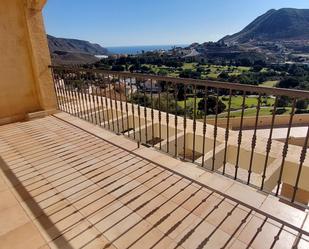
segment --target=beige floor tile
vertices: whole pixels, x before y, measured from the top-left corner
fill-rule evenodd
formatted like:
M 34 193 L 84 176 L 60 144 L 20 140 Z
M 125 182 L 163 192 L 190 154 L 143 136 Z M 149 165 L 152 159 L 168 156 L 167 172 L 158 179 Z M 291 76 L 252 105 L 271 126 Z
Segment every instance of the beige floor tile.
M 117 202 L 115 197 L 102 190 L 98 190 L 84 197 L 79 200 L 77 200 L 73 201 L 74 206 L 84 215 L 87 217 L 91 216 L 100 211 L 111 204 Z
M 217 175 L 218 174 L 205 172 L 204 174 L 200 176 L 197 180 L 203 184 L 212 188 L 218 191 L 222 192 L 226 191 L 229 187 L 231 187 L 234 182 L 234 181 L 225 177 Z
M 238 240 L 236 240 L 234 239 L 230 246 L 230 247 L 227 248 L 232 249 L 252 249 L 252 247 L 250 247 L 248 248 L 247 244 L 244 243 Z
M 139 216 L 130 209 L 124 206 L 121 203 L 117 202 L 110 205 L 94 215 L 88 219 L 95 227 L 103 233 L 107 235 L 110 240 L 115 238 L 125 230 L 129 228 L 141 220 L 141 217 Z
M 58 196 L 53 196 L 53 198 L 49 198 L 49 199 L 39 203 L 32 199 L 20 203 L 23 208 L 27 214 L 31 219 L 34 219 L 44 214 L 49 215 L 59 211 L 66 207 L 70 205 L 68 201 L 64 199 L 62 199 Z
M 186 162 L 181 162 L 181 163 L 176 165 L 173 169 L 175 171 L 181 175 L 188 177 L 195 180 L 197 179 L 205 173 L 205 170 L 199 167 L 194 164 Z
M 45 245 L 44 245 L 38 249 L 51 249 L 49 245 L 47 244 Z
M 4 179 L 4 176 L 2 176 L 2 171 L 0 168 L 0 192 L 4 191 L 8 189 L 8 185 L 6 183 Z
M 263 222 L 264 219 L 253 217 L 247 224 L 240 234 L 238 238 L 237 239 L 248 245 L 250 243 L 253 248 L 270 248 L 274 240 L 274 237 L 278 234 L 279 230 L 279 227 L 275 226 L 267 221 L 262 227 Z M 263 229 L 259 232 L 258 230 L 259 228 Z
M 216 226 L 213 225 L 205 221 L 201 222 L 200 220 L 197 220 L 181 234 L 176 238 L 176 242 L 181 246 L 185 248 L 197 248 L 201 245 L 201 248 L 221 248 L 229 238 L 229 235 L 225 233 L 219 229 L 216 230 Z
M 30 220 L 20 205 L 15 205 L 15 206 L 5 209 L 0 212 L 0 236 L 13 230 L 25 224 L 30 221 Z
M 47 215 L 44 214 L 38 217 L 34 220 L 33 221 L 45 239 L 45 240 L 50 241 L 54 239 L 77 225 L 82 221 L 84 220 L 83 216 L 74 209 L 75 208 L 70 207 L 66 207 L 64 208 L 56 211 L 51 214 Z
M 231 187 L 227 189 L 226 194 L 255 208 L 259 208 L 265 200 L 267 198 L 266 194 L 257 191 L 252 188 L 247 188 L 249 187 L 243 184 L 235 182 Z
M 161 238 L 163 234 L 158 231 L 159 230 L 153 229 L 155 230 L 149 230 L 153 227 L 150 224 L 144 221 L 142 221 L 130 227 L 130 229 L 121 229 L 121 232 L 117 234 L 113 231 L 108 233 L 106 233 L 107 238 L 111 237 L 114 244 L 119 248 L 127 248 L 130 246 L 133 248 L 149 248 L 157 242 Z M 169 240 L 164 240 L 159 244 L 163 247 L 160 248 L 165 248 L 170 242 Z M 148 233 L 146 232 L 149 231 Z
M 59 237 L 49 243 L 51 249 L 78 249 L 78 248 L 93 249 L 104 248 L 108 243 L 107 239 L 92 227 L 90 223 L 84 221 L 80 223 L 71 229 L 65 232 Z M 112 249 L 116 247 L 111 246 L 107 247 Z
M 304 211 L 297 209 L 279 201 L 278 198 L 269 195 L 262 205 L 260 209 L 265 212 L 276 217 L 285 221 L 298 227 L 301 227 L 304 221 L 306 214 Z
M 32 223 L 33 222 L 28 222 L 9 232 L 1 236 L 0 237 L 0 245 L 1 249 L 39 249 L 37 248 L 44 249 L 42 248 L 46 249 L 49 247 L 43 248 L 45 247 L 42 247 L 46 242 Z
M 298 249 L 305 249 L 309 248 L 309 243 L 308 239 L 304 240 L 306 239 L 301 239 L 298 244 Z
M 0 191 L 0 212 L 1 212 L 6 209 L 12 207 L 19 204 L 18 203 L 18 202 L 10 190 L 3 190 L 5 191 Z

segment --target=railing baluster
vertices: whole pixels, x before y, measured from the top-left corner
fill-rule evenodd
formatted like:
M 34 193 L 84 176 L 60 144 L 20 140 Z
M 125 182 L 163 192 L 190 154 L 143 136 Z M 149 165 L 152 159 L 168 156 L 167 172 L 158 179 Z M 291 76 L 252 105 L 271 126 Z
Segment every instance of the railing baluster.
M 219 90 L 217 87 L 216 94 L 216 98 L 215 113 L 216 111 L 215 120 L 214 131 L 213 148 L 212 165 L 212 171 L 214 171 L 215 167 L 216 150 L 217 135 L 218 131 L 218 119 L 219 97 Z
M 204 167 L 205 161 L 204 163 L 205 159 L 205 152 L 206 154 L 205 150 L 206 136 L 207 124 L 206 120 L 207 112 L 207 108 L 208 92 L 208 88 L 206 85 L 204 91 L 204 107 L 203 124 L 203 138 L 202 153 L 203 151 L 202 160 L 202 167 Z
M 133 133 L 134 131 L 133 135 L 135 141 L 136 138 L 136 134 L 135 119 L 135 106 L 132 99 L 133 97 L 133 90 L 132 83 L 132 79 L 130 76 L 130 88 L 131 94 L 130 92 L 131 104 L 131 108 L 133 119 L 132 118 L 133 126 Z
M 196 87 L 197 89 L 196 84 L 194 84 L 194 99 L 193 116 L 193 143 L 192 148 L 193 146 L 192 155 L 192 162 L 196 161 L 195 160 L 195 150 L 196 144 L 195 146 L 196 138 L 196 118 L 197 106 L 197 102 L 196 98 L 197 98 L 196 89 Z
M 174 91 L 175 107 L 174 120 L 175 124 L 174 122 L 175 128 L 175 157 L 179 156 L 178 155 L 178 142 L 177 133 L 178 117 L 177 119 L 178 111 L 178 87 L 176 83 L 174 83 Z
M 75 112 L 75 116 L 80 117 L 80 110 L 77 96 L 76 92 L 77 87 L 74 87 L 74 85 L 72 85 L 72 93 L 74 100 Z M 74 83 L 77 79 L 77 76 L 75 74 L 74 79 Z
M 88 88 L 87 95 L 88 99 L 87 100 L 89 104 L 89 111 L 90 115 L 91 123 L 94 123 L 93 110 L 91 100 L 91 95 L 90 91 L 91 87 L 90 78 L 90 74 L 88 74 L 87 81 Z
M 277 107 L 278 102 L 278 98 L 277 95 L 274 102 L 274 106 L 272 112 L 272 119 L 271 123 L 270 132 L 267 142 L 266 149 L 266 154 L 264 166 L 263 170 L 261 186 L 260 189 L 263 190 L 266 176 L 266 172 L 268 164 L 269 154 L 271 149 L 272 141 L 272 137 L 275 120 Z
M 78 114 L 78 107 L 76 103 L 75 92 L 74 84 L 75 78 L 74 74 L 72 74 L 72 79 L 71 81 L 72 83 L 70 87 L 71 87 L 70 94 L 71 94 L 72 102 L 71 102 L 74 109 L 74 116 L 76 116 L 77 118 Z
M 225 175 L 227 159 L 227 154 L 228 146 L 229 134 L 230 126 L 229 128 L 230 122 L 230 117 L 231 105 L 232 93 L 232 89 L 229 89 L 229 96 L 228 107 L 227 122 L 225 132 L 225 145 L 224 154 L 223 165 L 223 169 L 222 174 Z
M 114 97 L 115 109 L 116 115 L 117 129 L 117 133 L 119 133 L 120 132 L 119 123 L 118 106 L 118 102 L 117 99 L 116 90 L 115 77 L 116 76 L 112 75 L 112 79 L 113 89 Z
M 144 82 L 144 87 L 143 91 L 144 101 L 143 99 L 144 104 L 143 102 L 144 107 L 144 111 L 145 127 L 145 131 L 146 145 L 148 142 L 148 134 L 147 119 L 147 114 L 146 99 L 147 95 L 146 97 L 146 80 L 144 79 L 143 78 Z
M 83 102 L 81 96 L 81 89 L 83 86 L 82 80 L 81 79 L 81 75 L 79 71 L 77 73 L 77 81 L 79 82 L 78 85 L 77 90 L 76 92 L 80 108 L 78 109 L 80 109 L 79 118 L 83 119 L 84 115 L 84 109 Z
M 138 110 L 138 115 L 139 131 L 139 140 L 140 144 L 142 142 L 142 138 L 141 123 L 141 114 L 140 101 L 140 97 L 139 88 L 141 88 L 141 86 L 140 84 L 137 88 L 137 94 Z M 138 80 L 137 78 L 136 78 L 135 79 L 136 84 Z
M 294 115 L 295 114 L 296 98 L 293 99 L 291 114 L 290 112 L 290 117 L 287 134 L 283 149 L 282 154 L 282 159 L 280 167 L 280 171 L 279 175 L 278 182 L 275 195 L 278 196 L 281 184 L 285 161 L 288 152 L 290 133 L 291 129 Z
M 95 102 L 97 115 L 95 116 L 98 116 L 99 126 L 102 126 L 102 121 L 100 111 L 100 104 L 98 94 L 98 87 L 100 87 L 96 85 L 95 88 Z
M 106 109 L 107 122 L 109 131 L 111 129 L 110 124 L 109 109 L 110 109 L 108 105 L 108 101 L 107 90 L 108 87 L 106 86 L 106 82 L 105 78 L 106 76 L 109 77 L 109 75 L 104 75 L 103 73 L 103 81 L 104 93 L 105 107 L 106 105 L 105 111 Z
M 58 109 L 61 110 L 61 105 L 59 96 L 60 96 L 58 89 L 56 75 L 55 77 L 54 70 L 55 69 L 51 68 L 51 72 L 53 81 L 54 89 L 56 97 L 57 105 Z
M 64 71 L 61 71 L 60 77 L 59 88 L 59 89 L 61 93 L 62 101 L 63 105 L 62 108 L 65 112 L 69 113 L 68 109 L 66 96 L 65 91 L 65 86 Z
M 79 76 L 77 78 L 79 83 L 79 87 L 77 91 L 78 98 L 80 106 L 80 115 L 79 115 L 82 120 L 85 114 L 84 104 L 81 96 L 81 90 L 83 87 L 83 83 L 81 79 L 81 74 L 79 71 L 77 75 Z
M 186 102 L 187 96 L 186 91 L 187 93 L 187 86 L 185 83 L 184 88 L 184 110 L 183 127 L 184 130 L 183 135 L 183 141 L 184 139 L 183 146 L 183 160 L 186 160 L 186 136 L 187 120 L 187 106 Z
M 159 135 L 160 141 L 159 148 L 161 151 L 162 147 L 162 129 L 161 124 L 162 126 L 161 121 L 162 123 L 161 116 L 161 89 L 162 91 L 161 87 L 159 90 L 158 97 L 158 107 L 159 111 L 158 109 L 159 114 L 158 112 L 159 124 Z
M 296 197 L 297 192 L 300 178 L 303 167 L 303 163 L 304 163 L 306 156 L 308 147 L 309 133 L 309 124 L 307 127 L 307 132 L 303 147 L 302 148 L 300 158 L 300 162 L 297 174 L 296 181 L 294 187 L 293 193 L 291 201 L 294 202 Z
M 63 97 L 65 105 L 65 109 L 67 113 L 71 113 L 70 107 L 69 105 L 69 101 L 67 96 L 66 81 L 66 71 L 63 71 L 62 82 L 63 80 L 63 85 L 62 89 Z
M 87 121 L 89 121 L 90 117 L 89 116 L 89 110 L 87 98 L 86 87 L 87 89 L 87 82 L 83 81 L 83 84 L 84 86 L 82 90 L 83 105 L 85 106 L 84 110 L 85 112 L 84 119 Z
M 108 73 L 108 83 L 107 81 L 109 90 L 110 107 L 109 109 L 111 113 L 111 118 L 112 128 L 114 132 L 115 130 L 114 119 L 113 110 L 114 112 L 113 107 L 112 94 L 111 87 L 111 83 L 110 76 Z M 118 110 L 114 111 L 117 112 L 117 111 Z
M 66 110 L 65 103 L 65 99 L 63 91 L 64 84 L 61 84 L 65 81 L 63 79 L 63 75 L 62 71 L 61 71 L 56 74 L 54 74 L 58 76 L 57 79 L 59 81 L 54 84 L 58 85 L 59 98 L 61 105 L 60 111 L 61 110 L 67 112 Z
M 130 129 L 129 114 L 128 106 L 127 91 L 126 79 L 127 78 L 123 77 L 123 81 L 124 87 L 123 85 L 124 90 L 125 102 L 126 115 L 127 123 L 128 137 L 130 137 Z
M 118 77 L 119 86 L 119 90 L 120 106 L 121 113 L 122 125 L 122 133 L 125 129 L 126 130 L 124 125 L 124 121 L 123 106 L 122 96 L 121 89 L 121 79 L 122 78 Z M 129 127 L 128 125 L 127 130 Z
M 104 77 L 104 75 L 100 75 L 100 81 L 101 83 L 99 83 L 100 96 L 99 100 L 100 98 L 101 108 L 102 115 L 103 121 L 103 125 L 105 129 L 106 127 L 106 120 L 104 110 L 104 106 L 103 95 L 102 88 L 103 84 L 101 84 L 102 77 Z
M 167 137 L 167 151 L 165 152 L 169 153 L 169 82 L 166 82 L 167 86 L 167 92 L 166 107 L 166 123 L 167 129 L 166 127 Z
M 254 152 L 256 146 L 256 142 L 257 136 L 256 137 L 257 132 L 257 128 L 258 124 L 259 116 L 261 101 L 261 96 L 259 93 L 257 106 L 256 111 L 256 115 L 255 122 L 254 131 L 251 142 L 251 153 L 249 166 L 248 173 L 247 185 L 251 184 L 250 183 L 250 181 L 252 170 L 252 166 L 253 162 Z
M 72 106 L 70 94 L 70 90 L 69 79 L 66 79 L 65 84 L 65 91 L 68 104 L 66 105 L 68 105 L 69 113 L 72 115 L 74 115 L 74 111 Z
M 81 118 L 81 106 L 79 100 L 78 93 L 77 95 L 78 91 L 78 87 L 75 87 L 73 92 L 77 109 L 77 114 L 78 118 Z M 77 77 L 76 75 L 75 80 L 78 80 L 78 76 Z
M 243 91 L 243 96 L 241 116 L 239 131 L 238 136 L 238 144 L 236 160 L 235 169 L 235 174 L 234 178 L 236 181 L 238 172 L 239 164 L 240 152 L 240 148 L 242 141 L 242 134 L 243 122 L 245 107 L 246 93 L 247 92 Z
M 154 141 L 155 143 L 154 138 L 155 140 L 154 133 L 154 113 L 153 98 L 153 81 L 151 78 L 151 118 L 152 134 L 152 147 L 154 147 Z
M 95 86 L 92 80 L 92 79 L 91 80 L 91 92 L 92 108 L 93 109 L 92 113 L 94 113 L 94 119 L 96 126 L 99 122 L 99 118 L 98 120 L 97 113 L 95 99 Z M 95 77 L 93 76 L 94 75 L 90 78 Z

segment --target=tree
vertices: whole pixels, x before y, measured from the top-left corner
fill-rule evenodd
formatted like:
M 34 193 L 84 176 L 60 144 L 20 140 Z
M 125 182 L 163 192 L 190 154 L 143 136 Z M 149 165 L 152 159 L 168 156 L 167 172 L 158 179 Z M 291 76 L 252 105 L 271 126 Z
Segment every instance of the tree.
M 125 69 L 123 66 L 119 65 L 113 65 L 111 69 L 113 71 L 124 71 Z
M 216 114 L 216 110 L 217 106 L 216 105 L 216 97 L 214 96 L 208 96 L 206 104 L 206 110 L 207 114 Z M 218 103 L 218 114 L 224 111 L 226 107 L 226 106 L 219 98 Z M 203 111 L 205 110 L 205 100 L 203 97 L 203 99 L 199 101 L 198 106 L 198 110 Z
M 145 95 L 142 93 L 134 93 L 131 97 L 131 102 L 132 102 L 136 104 L 141 104 L 139 105 L 144 106 L 148 107 L 151 106 L 151 102 L 150 98 L 146 95 Z
M 184 85 L 182 84 L 177 84 L 177 100 L 179 101 L 183 101 L 185 98 L 185 92 Z
M 282 97 L 278 97 L 277 107 L 284 107 L 288 106 L 290 102 L 289 98 L 285 96 L 280 96 Z
M 259 65 L 255 65 L 252 67 L 252 71 L 255 72 L 260 72 L 263 68 L 263 66 Z
M 308 106 L 308 102 L 305 100 L 298 100 L 296 103 L 296 107 L 297 109 L 306 110 Z
M 172 93 L 169 93 L 168 97 L 167 94 L 168 93 L 162 93 L 160 97 L 160 101 L 159 103 L 159 98 L 155 98 L 154 101 L 154 108 L 159 109 L 164 112 L 168 112 L 167 111 L 172 114 L 182 115 L 184 112 L 183 108 L 181 108 L 177 103 L 176 105 L 176 101 L 174 98 Z
M 225 79 L 225 80 L 229 78 L 229 74 L 225 71 L 224 71 L 218 75 L 219 78 L 224 79 Z
M 165 76 L 169 75 L 168 74 L 168 70 L 166 69 L 161 69 L 158 71 L 158 75 Z
M 295 78 L 290 77 L 285 79 L 284 79 L 280 81 L 277 85 L 277 87 L 284 88 L 296 88 L 299 84 L 299 80 Z

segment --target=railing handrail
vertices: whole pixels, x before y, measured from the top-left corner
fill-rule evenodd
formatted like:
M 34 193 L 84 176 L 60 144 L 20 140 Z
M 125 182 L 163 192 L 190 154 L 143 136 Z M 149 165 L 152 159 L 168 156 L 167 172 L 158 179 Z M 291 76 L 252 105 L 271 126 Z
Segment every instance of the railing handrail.
M 285 96 L 295 98 L 309 98 L 309 91 L 303 90 L 288 89 L 284 88 L 280 88 L 261 86 L 249 85 L 237 83 L 223 82 L 221 81 L 203 80 L 188 78 L 180 78 L 167 76 L 163 76 L 148 74 L 137 73 L 125 72 L 112 71 L 99 69 L 93 69 L 77 68 L 66 66 L 48 66 L 51 68 L 61 70 L 76 71 L 78 70 L 86 72 L 95 72 L 110 75 L 117 75 L 125 77 L 134 78 L 142 78 L 155 80 L 160 81 L 164 81 L 181 84 L 192 85 L 192 84 L 217 88 L 236 90 L 250 92 L 256 92 L 260 94 L 277 95 Z
M 298 193 L 302 189 L 309 194 L 309 188 L 305 181 L 304 175 L 308 174 L 306 157 L 309 138 L 309 124 L 305 124 L 307 128 L 306 136 L 301 148 L 294 148 L 290 153 L 290 136 L 293 125 L 294 115 L 303 111 L 302 105 L 297 106 L 297 101 L 303 98 L 309 99 L 309 91 L 263 87 L 215 81 L 188 79 L 124 72 L 118 72 L 96 69 L 88 69 L 65 66 L 51 66 L 59 109 L 117 133 L 134 139 L 139 145 L 143 144 L 154 147 L 184 161 L 189 161 L 209 170 L 222 174 L 271 194 L 309 208 L 307 199 L 299 199 Z M 277 121 L 276 116 L 281 113 L 280 107 L 290 107 L 284 112 L 289 112 L 287 127 L 284 143 L 274 141 L 273 131 Z M 250 108 L 246 104 L 246 99 L 253 94 L 250 98 L 255 99 L 253 106 L 254 124 L 252 135 L 243 133 L 246 110 Z M 232 99 L 236 94 L 238 110 L 241 115 L 239 130 L 230 135 L 230 124 L 232 104 Z M 262 108 L 267 106 L 267 110 L 271 115 L 271 122 L 269 126 L 269 134 L 259 139 L 258 131 L 263 113 Z M 152 89 L 154 80 L 162 82 L 162 91 L 157 91 L 154 100 L 153 91 L 147 92 L 141 87 L 135 87 L 134 92 L 131 83 L 134 78 L 140 81 L 141 86 L 146 87 L 146 82 L 150 82 Z M 227 119 L 226 126 L 218 130 L 219 114 L 227 111 Z M 211 126 L 207 122 L 211 114 L 215 116 L 215 122 Z M 294 187 L 292 195 L 283 191 L 290 185 Z M 294 166 L 287 166 L 285 162 L 291 159 Z M 178 104 L 179 98 L 184 102 L 181 110 Z M 183 91 L 178 96 L 178 88 L 183 84 Z M 287 100 L 279 102 L 281 96 L 288 96 Z M 280 170 L 279 175 L 273 175 L 279 171 L 273 171 L 274 166 Z M 269 103 L 267 99 L 270 95 L 275 98 Z M 296 175 L 295 179 L 287 178 L 291 174 Z M 178 120 L 178 116 L 183 116 L 183 121 Z M 128 84 L 131 91 L 126 91 Z M 123 84 L 126 89 L 120 89 Z M 221 100 L 223 95 L 228 97 Z M 82 84 L 87 87 L 78 87 Z M 203 119 L 200 123 L 197 119 Z M 293 152 L 293 158 L 289 155 Z M 159 126 L 157 131 L 155 125 Z

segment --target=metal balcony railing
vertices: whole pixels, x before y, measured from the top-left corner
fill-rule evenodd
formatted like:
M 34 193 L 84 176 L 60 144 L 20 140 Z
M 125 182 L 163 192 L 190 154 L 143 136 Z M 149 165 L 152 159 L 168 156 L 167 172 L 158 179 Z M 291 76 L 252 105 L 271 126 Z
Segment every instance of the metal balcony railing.
M 306 131 L 302 139 L 302 146 L 295 146 L 290 144 L 290 137 L 291 131 L 295 125 L 295 116 L 308 111 L 300 109 L 303 103 L 309 100 L 309 92 L 296 90 L 263 87 L 221 82 L 156 76 L 130 73 L 60 67 L 51 67 L 53 75 L 59 109 L 100 126 L 126 136 L 144 145 L 155 148 L 185 161 L 190 161 L 206 169 L 214 171 L 293 202 L 307 206 L 309 198 L 309 188 L 307 181 L 309 174 L 309 164 L 306 158 L 309 135 L 307 115 L 301 116 L 302 126 Z M 275 127 L 285 125 L 285 141 L 274 141 L 273 134 Z M 277 123 L 279 115 L 284 112 L 288 115 L 285 123 Z M 267 137 L 259 137 L 259 130 L 262 126 L 267 132 Z M 230 130 L 231 122 L 238 121 L 238 130 Z M 250 132 L 247 125 L 249 118 L 251 121 Z M 268 119 L 268 124 L 262 121 Z

